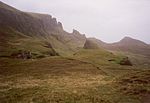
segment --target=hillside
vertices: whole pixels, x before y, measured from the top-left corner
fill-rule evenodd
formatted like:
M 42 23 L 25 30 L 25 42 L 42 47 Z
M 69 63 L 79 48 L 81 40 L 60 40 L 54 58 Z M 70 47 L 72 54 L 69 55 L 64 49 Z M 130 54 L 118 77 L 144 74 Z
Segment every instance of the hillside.
M 74 29 L 72 33 L 69 33 L 63 30 L 63 28 L 62 23 L 58 22 L 57 21 L 55 17 L 54 19 L 51 15 L 34 13 L 23 12 L 5 4 L 1 2 L 0 3 L 0 38 L 1 44 L 0 46 L 1 50 L 0 52 L 1 56 L 7 56 L 14 52 L 18 51 L 19 50 L 30 51 L 34 53 L 42 54 L 46 52 L 46 56 L 48 53 L 47 52 L 55 51 L 61 55 L 66 53 L 67 54 L 68 53 L 64 51 L 72 52 L 76 50 L 78 48 L 82 48 L 86 39 L 85 35 L 80 34 L 79 32 L 75 30 Z M 52 46 L 47 46 L 47 45 L 51 45 Z
M 122 52 L 129 53 L 137 54 L 147 56 L 145 57 L 150 57 L 150 46 L 147 44 L 139 40 L 134 39 L 129 37 L 124 37 L 123 39 L 118 42 L 114 43 L 106 43 L 100 40 L 93 38 L 88 38 L 95 43 L 100 47 L 102 47 L 106 49 L 107 50 Z
M 150 99 L 150 70 L 149 47 L 146 43 L 127 37 L 118 42 L 110 44 L 104 42 L 95 38 L 86 38 L 86 36 L 73 28 L 72 34 L 64 31 L 62 23 L 57 21 L 55 17 L 50 16 L 52 15 L 27 12 L 20 11 L 4 3 L 0 2 L 0 103 L 149 103 Z
M 90 38 L 86 39 L 85 35 L 75 30 L 71 33 L 66 32 L 63 28 L 63 27 L 62 23 L 57 21 L 56 18 L 52 17 L 51 15 L 45 14 L 34 13 L 28 12 L 24 12 L 16 9 L 8 5 L 1 2 L 0 3 L 0 43 L 1 41 L 0 48 L 1 48 L 0 52 L 1 56 L 7 56 L 19 50 L 28 51 L 30 51 L 35 54 L 40 55 L 42 54 L 47 55 L 51 54 L 53 55 L 57 54 L 64 55 L 69 55 L 77 51 L 78 49 L 83 48 L 91 48 L 89 49 L 103 48 L 107 50 L 118 51 L 143 55 L 149 57 L 150 57 L 150 46 L 147 44 L 141 41 L 127 37 L 124 38 L 118 42 L 114 43 L 106 43 L 102 41 L 95 38 Z M 31 46 L 26 46 L 29 45 Z

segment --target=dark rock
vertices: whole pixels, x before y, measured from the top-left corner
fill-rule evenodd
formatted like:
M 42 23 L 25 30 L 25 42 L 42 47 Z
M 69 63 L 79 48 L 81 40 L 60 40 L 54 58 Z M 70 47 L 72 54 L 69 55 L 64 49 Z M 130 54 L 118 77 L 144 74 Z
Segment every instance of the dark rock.
M 53 25 L 57 25 L 57 21 L 56 18 L 52 18 L 51 22 Z
M 110 59 L 107 61 L 115 61 L 115 59 Z
M 61 22 L 57 22 L 59 23 L 57 24 L 60 29 L 63 29 L 62 23 Z
M 120 61 L 120 63 L 118 64 L 122 65 L 126 65 L 131 66 L 133 65 L 129 59 L 128 57 L 124 58 Z
M 74 29 L 73 28 L 73 32 L 72 33 L 76 35 L 80 34 L 80 32 Z
M 72 54 L 75 55 L 77 55 L 77 53 Z
M 50 43 L 46 42 L 45 41 L 45 46 L 44 47 L 48 48 L 52 48 L 52 45 Z
M 44 55 L 39 55 L 35 58 L 39 58 L 39 59 L 47 57 Z
M 31 59 L 32 57 L 32 53 L 29 51 L 25 51 L 19 50 L 18 52 L 14 53 L 11 54 L 12 59 L 13 58 L 24 59 Z

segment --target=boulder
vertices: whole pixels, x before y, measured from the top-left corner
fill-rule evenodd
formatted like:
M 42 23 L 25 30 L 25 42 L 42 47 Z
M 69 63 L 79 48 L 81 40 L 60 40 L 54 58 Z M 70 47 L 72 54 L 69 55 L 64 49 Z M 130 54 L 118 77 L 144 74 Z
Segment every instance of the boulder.
M 122 59 L 119 64 L 121 65 L 125 65 L 132 66 L 133 65 L 129 59 L 130 58 L 126 57 Z
M 32 57 L 32 53 L 29 51 L 25 51 L 19 50 L 18 52 L 14 53 L 11 54 L 12 59 L 13 58 L 24 59 L 31 59 Z

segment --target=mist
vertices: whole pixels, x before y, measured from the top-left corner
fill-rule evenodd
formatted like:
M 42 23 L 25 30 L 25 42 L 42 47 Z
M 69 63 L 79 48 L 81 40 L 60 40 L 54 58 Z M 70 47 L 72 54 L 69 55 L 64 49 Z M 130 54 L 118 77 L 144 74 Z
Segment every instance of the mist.
M 57 20 L 63 23 L 63 26 L 66 31 L 71 32 L 72 32 L 72 29 L 75 29 L 86 35 L 88 37 L 94 37 L 109 43 L 118 41 L 124 37 L 125 36 L 129 36 L 133 38 L 138 39 L 150 44 L 150 12 L 149 14 L 150 8 L 150 1 L 148 0 L 42 0 L 44 1 L 38 0 L 0 0 L 3 2 L 23 11 L 31 12 L 44 13 L 52 15 L 52 16 L 57 18 Z

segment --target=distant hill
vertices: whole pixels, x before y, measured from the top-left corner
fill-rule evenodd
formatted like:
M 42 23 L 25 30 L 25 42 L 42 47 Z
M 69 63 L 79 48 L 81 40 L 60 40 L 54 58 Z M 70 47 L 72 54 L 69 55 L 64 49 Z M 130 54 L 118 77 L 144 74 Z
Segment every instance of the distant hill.
M 0 48 L 0 54 L 3 55 L 9 55 L 13 52 L 15 52 L 19 50 L 28 50 L 35 53 L 42 54 L 44 53 L 49 54 L 48 52 L 54 51 L 59 53 L 60 54 L 67 54 L 68 52 L 72 52 L 79 48 L 83 48 L 86 39 L 85 35 L 81 34 L 76 30 L 75 31 L 74 29 L 72 33 L 69 33 L 64 30 L 61 22 L 57 22 L 56 18 L 53 18 L 51 15 L 34 13 L 23 12 L 12 7 L 2 2 L 0 2 L 0 43 L 1 41 Z M 47 46 L 47 45 L 51 45 L 52 46 Z
M 123 39 L 118 42 L 114 43 L 106 43 L 100 40 L 93 38 L 88 38 L 91 40 L 96 43 L 99 47 L 102 47 L 108 50 L 119 51 L 123 52 L 127 52 L 131 53 L 144 55 L 150 57 L 150 46 L 147 44 L 139 40 L 134 39 L 129 37 L 124 37 Z
M 73 29 L 73 32 L 71 33 L 66 32 L 63 28 L 63 27 L 62 23 L 57 21 L 56 18 L 52 17 L 51 15 L 45 14 L 34 13 L 28 12 L 24 12 L 10 6 L 0 1 L 0 56 L 9 56 L 19 51 L 30 52 L 35 55 L 47 55 L 45 56 L 52 55 L 69 55 L 74 53 L 80 49 L 82 48 L 87 49 L 99 49 L 99 48 L 108 50 L 126 52 L 148 56 L 150 57 L 150 45 L 147 44 L 139 40 L 133 39 L 129 37 L 124 37 L 121 41 L 114 43 L 109 44 L 95 38 L 86 38 L 86 36 L 78 31 Z

